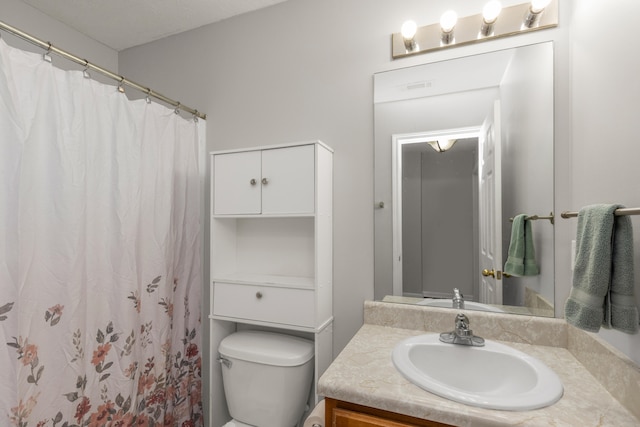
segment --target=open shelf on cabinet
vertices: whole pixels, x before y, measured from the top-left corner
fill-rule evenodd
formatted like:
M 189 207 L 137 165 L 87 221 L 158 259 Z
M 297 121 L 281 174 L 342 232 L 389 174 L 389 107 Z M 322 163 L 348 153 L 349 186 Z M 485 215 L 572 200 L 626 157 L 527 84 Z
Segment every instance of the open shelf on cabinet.
M 315 217 L 259 218 L 225 218 L 215 217 L 212 221 L 211 255 L 213 260 L 211 274 L 212 280 L 239 283 L 261 283 L 286 286 L 313 287 L 315 278 Z

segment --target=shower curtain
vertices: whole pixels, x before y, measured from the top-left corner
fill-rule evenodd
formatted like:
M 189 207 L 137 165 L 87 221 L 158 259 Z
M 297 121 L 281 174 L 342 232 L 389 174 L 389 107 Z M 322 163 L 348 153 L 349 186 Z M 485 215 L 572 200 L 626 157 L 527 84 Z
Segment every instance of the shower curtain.
M 202 426 L 201 377 L 201 178 L 200 152 L 204 144 L 205 122 L 185 119 L 160 104 L 129 100 L 114 88 L 84 77 L 82 72 L 58 70 L 39 55 L 12 48 L 0 39 L 0 426 L 38 427 L 105 426 Z

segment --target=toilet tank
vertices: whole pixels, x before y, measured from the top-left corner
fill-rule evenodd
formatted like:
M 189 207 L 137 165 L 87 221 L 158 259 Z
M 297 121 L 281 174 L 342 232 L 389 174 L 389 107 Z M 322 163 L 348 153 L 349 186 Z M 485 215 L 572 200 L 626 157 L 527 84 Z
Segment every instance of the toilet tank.
M 313 377 L 314 342 L 301 338 L 277 333 L 259 331 L 241 331 L 228 336 L 222 340 L 218 349 L 220 354 L 224 389 L 230 414 L 235 420 L 258 427 L 292 427 L 296 425 L 304 413 Z

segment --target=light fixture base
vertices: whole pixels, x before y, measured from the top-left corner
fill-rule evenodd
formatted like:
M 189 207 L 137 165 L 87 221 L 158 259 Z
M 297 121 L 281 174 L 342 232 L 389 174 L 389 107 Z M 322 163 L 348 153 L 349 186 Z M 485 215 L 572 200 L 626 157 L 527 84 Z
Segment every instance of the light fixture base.
M 455 38 L 447 44 L 442 42 L 442 31 L 439 23 L 418 27 L 413 40 L 416 44 L 416 48 L 408 51 L 401 33 L 392 33 L 392 58 L 397 59 L 447 48 L 475 43 L 551 28 L 558 26 L 558 7 L 559 0 L 552 0 L 541 13 L 537 14 L 534 22 L 530 23 L 530 28 L 525 25 L 526 17 L 531 14 L 531 3 L 529 2 L 503 8 L 498 19 L 491 24 L 491 30 L 487 35 L 482 33 L 484 21 L 482 13 L 457 19 L 455 29 Z

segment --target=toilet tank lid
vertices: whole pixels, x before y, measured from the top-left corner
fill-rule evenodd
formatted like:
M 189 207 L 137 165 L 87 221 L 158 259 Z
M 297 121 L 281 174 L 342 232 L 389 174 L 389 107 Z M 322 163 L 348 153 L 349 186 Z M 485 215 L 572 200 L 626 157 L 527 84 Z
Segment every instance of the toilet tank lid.
M 314 357 L 314 343 L 303 338 L 276 333 L 260 331 L 240 331 L 225 337 L 221 342 L 218 350 L 221 355 L 250 362 L 276 366 L 300 366 Z

